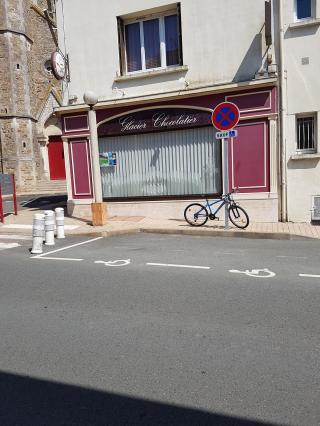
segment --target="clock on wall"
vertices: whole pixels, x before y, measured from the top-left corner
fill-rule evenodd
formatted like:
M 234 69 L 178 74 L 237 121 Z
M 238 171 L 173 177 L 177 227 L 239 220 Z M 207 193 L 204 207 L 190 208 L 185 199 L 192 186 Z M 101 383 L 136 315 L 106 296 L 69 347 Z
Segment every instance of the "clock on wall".
M 65 77 L 66 73 L 66 65 L 64 56 L 59 52 L 56 51 L 52 53 L 51 57 L 52 69 L 54 74 L 57 79 L 62 79 Z

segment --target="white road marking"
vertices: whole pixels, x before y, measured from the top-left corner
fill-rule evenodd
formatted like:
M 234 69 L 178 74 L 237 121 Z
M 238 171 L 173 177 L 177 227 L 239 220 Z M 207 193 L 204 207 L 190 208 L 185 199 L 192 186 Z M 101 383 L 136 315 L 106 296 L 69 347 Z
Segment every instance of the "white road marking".
M 297 259 L 307 259 L 307 257 L 299 256 L 292 256 L 280 255 L 276 257 L 278 258 L 282 258 Z
M 121 260 L 109 261 L 96 261 L 93 263 L 98 264 L 104 264 L 106 266 L 117 267 L 121 266 L 125 266 L 131 263 L 131 260 L 129 259 L 125 260 Z
M 264 278 L 270 278 L 276 276 L 276 274 L 268 269 L 269 268 L 264 268 L 262 269 L 254 269 L 251 271 L 247 270 L 243 271 L 235 270 L 229 270 L 230 273 L 233 273 L 244 274 L 251 277 Z
M 223 255 L 236 255 L 243 256 L 248 254 L 246 253 L 242 253 L 226 252 L 217 252 L 214 254 Z
M 298 275 L 302 277 L 315 278 L 320 278 L 320 275 L 305 274 L 300 274 Z
M 86 244 L 102 239 L 104 237 L 98 237 L 93 239 L 85 241 L 65 247 L 58 249 L 45 253 L 43 253 L 39 255 L 34 256 L 31 258 L 41 258 L 48 255 L 62 251 L 75 247 Z
M 146 265 L 151 266 L 156 266 L 169 267 L 184 268 L 199 269 L 203 269 L 208 270 L 212 268 L 203 266 L 185 265 L 173 264 L 155 263 L 146 263 Z
M 21 245 L 18 243 L 6 243 L 0 242 L 0 250 L 4 250 L 18 247 Z
M 0 239 L 13 240 L 32 240 L 32 238 L 33 237 L 29 236 L 14 234 L 0 234 Z
M 35 257 L 31 257 L 31 259 L 49 260 L 68 261 L 74 261 L 79 262 L 84 260 L 85 259 L 69 258 L 61 258 L 51 257 L 47 257 L 33 256 Z
M 32 225 L 26 224 L 7 224 L 9 225 L 5 225 L 1 226 L 4 228 L 13 229 L 32 229 Z M 79 228 L 79 226 L 77 225 L 69 225 L 67 224 L 64 226 L 65 230 L 73 230 Z

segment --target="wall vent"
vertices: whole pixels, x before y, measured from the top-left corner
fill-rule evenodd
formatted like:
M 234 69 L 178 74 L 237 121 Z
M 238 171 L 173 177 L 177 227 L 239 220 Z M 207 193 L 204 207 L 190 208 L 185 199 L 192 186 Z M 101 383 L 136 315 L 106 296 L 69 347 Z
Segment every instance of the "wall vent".
M 312 197 L 312 204 L 311 217 L 312 221 L 320 221 L 320 195 L 315 195 L 313 196 Z

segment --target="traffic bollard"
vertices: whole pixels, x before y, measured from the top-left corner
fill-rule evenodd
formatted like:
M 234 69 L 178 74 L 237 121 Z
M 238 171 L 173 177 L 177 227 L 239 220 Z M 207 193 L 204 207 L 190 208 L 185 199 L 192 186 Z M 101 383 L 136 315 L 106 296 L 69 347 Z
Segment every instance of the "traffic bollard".
M 61 239 L 65 238 L 64 227 L 64 209 L 62 208 L 57 208 L 55 209 L 56 219 L 57 238 L 57 239 Z
M 33 233 L 32 231 L 33 243 L 31 253 L 34 254 L 40 254 L 43 252 L 43 248 L 44 226 L 44 214 L 40 214 L 38 213 L 34 215 L 33 220 Z
M 54 211 L 50 210 L 46 210 L 44 213 L 45 217 L 45 244 L 49 246 L 51 246 L 55 245 L 54 238 L 54 228 L 55 222 L 54 215 Z

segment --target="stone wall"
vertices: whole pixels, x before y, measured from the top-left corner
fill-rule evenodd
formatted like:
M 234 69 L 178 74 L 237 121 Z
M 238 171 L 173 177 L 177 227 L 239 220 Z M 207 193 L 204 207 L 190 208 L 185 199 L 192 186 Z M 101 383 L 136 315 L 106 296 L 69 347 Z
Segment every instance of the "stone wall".
M 56 48 L 50 27 L 46 19 L 31 8 L 32 3 L 36 3 L 43 10 L 47 8 L 47 2 L 43 0 L 36 2 L 29 0 L 1 0 L 0 5 L 0 131 L 2 150 L 2 164 L 5 173 L 15 173 L 18 191 L 31 191 L 36 189 L 37 183 L 42 177 L 42 171 L 38 135 L 41 131 L 37 124 L 44 108 L 47 108 L 47 102 L 52 87 L 60 90 L 60 82 L 56 80 L 52 74 L 45 69 L 44 65 L 46 61 L 50 60 L 51 54 Z

